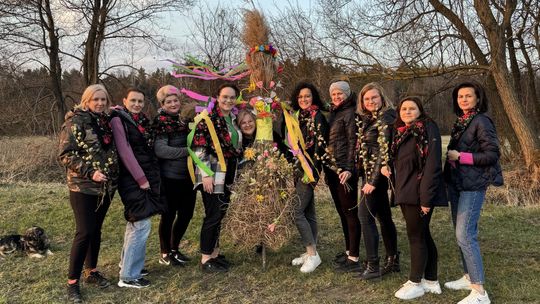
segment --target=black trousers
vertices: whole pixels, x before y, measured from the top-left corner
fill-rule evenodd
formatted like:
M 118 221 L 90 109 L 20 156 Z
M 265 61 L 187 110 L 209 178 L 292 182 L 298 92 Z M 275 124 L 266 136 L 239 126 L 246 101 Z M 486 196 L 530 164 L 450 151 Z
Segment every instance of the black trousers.
M 410 247 L 411 257 L 411 267 L 409 276 L 409 280 L 416 283 L 421 282 L 422 276 L 427 280 L 437 281 L 437 271 L 438 255 L 436 246 L 430 234 L 429 226 L 434 207 L 431 208 L 429 213 L 423 216 L 419 205 L 407 205 L 401 204 L 400 206 L 406 222 L 406 228 Z
M 201 229 L 200 238 L 200 248 L 202 254 L 210 255 L 217 246 L 218 248 L 219 237 L 221 229 L 221 222 L 225 215 L 230 202 L 230 192 L 227 186 L 225 186 L 225 194 L 211 194 L 206 192 L 201 188 L 202 198 L 205 210 L 205 215 Z
M 193 184 L 190 179 L 181 180 L 179 179 L 173 179 L 162 177 L 162 195 L 167 201 L 168 211 L 161 215 L 161 219 L 159 225 L 159 236 L 161 253 L 169 253 L 173 250 L 178 250 L 179 244 L 185 233 L 193 216 L 196 200 L 196 190 L 193 190 Z
M 76 230 L 71 249 L 69 261 L 68 279 L 72 280 L 79 279 L 84 265 L 87 268 L 91 269 L 96 268 L 100 249 L 101 237 L 101 229 L 112 198 L 107 195 L 103 197 L 75 192 L 70 191 L 70 202 L 75 218 Z
M 397 233 L 395 225 L 392 218 L 388 195 L 388 183 L 385 177 L 375 185 L 375 189 L 370 195 L 362 194 L 358 212 L 364 239 L 364 244 L 366 248 L 366 257 L 368 261 L 378 260 L 379 256 L 378 250 L 379 242 L 379 235 L 375 219 L 379 222 L 384 245 L 387 256 L 397 255 Z
M 346 245 L 346 250 L 348 250 L 350 256 L 357 257 L 359 256 L 359 249 L 361 237 L 361 228 L 357 208 L 358 182 L 358 177 L 355 173 L 346 183 L 350 186 L 348 190 L 344 185 L 340 184 L 338 175 L 334 171 L 328 170 L 325 170 L 326 180 L 328 186 L 341 222 Z

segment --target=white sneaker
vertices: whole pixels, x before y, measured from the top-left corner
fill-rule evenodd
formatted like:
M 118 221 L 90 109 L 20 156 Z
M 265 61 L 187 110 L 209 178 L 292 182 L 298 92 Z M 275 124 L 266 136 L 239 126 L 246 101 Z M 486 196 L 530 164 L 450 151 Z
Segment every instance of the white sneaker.
M 298 257 L 293 259 L 292 261 L 292 265 L 295 266 L 300 266 L 304 264 L 308 256 L 308 254 L 309 253 L 305 252 Z
M 403 300 L 408 300 L 423 296 L 425 293 L 424 288 L 423 288 L 421 283 L 416 283 L 409 280 L 395 293 L 395 297 L 396 297 Z
M 469 295 L 459 302 L 457 303 L 460 304 L 490 304 L 491 302 L 488 296 L 487 291 L 484 291 L 484 295 L 482 295 L 477 291 L 473 289 Z
M 464 275 L 464 276 L 457 280 L 446 282 L 444 285 L 446 288 L 456 290 L 471 290 L 471 283 L 469 279 L 468 279 L 466 275 Z
M 425 292 L 427 292 L 437 294 L 441 294 L 442 292 L 441 287 L 439 283 L 439 281 L 434 281 L 423 279 L 421 280 L 421 284 Z
M 307 255 L 307 257 L 304 263 L 300 269 L 301 272 L 304 273 L 309 273 L 315 270 L 321 263 L 321 259 L 318 253 L 317 252 L 315 256 Z

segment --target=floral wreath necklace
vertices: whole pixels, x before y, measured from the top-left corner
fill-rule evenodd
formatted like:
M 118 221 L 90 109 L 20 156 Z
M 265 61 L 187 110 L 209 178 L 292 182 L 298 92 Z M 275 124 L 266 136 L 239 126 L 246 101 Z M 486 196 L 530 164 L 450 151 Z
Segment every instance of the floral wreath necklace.
M 363 121 L 359 115 L 355 118 L 358 131 L 357 135 L 358 139 L 357 144 L 357 162 L 361 162 L 364 170 L 366 180 L 370 179 L 374 165 L 380 158 L 381 160 L 381 166 L 386 166 L 388 163 L 388 156 L 389 144 L 385 137 L 385 131 L 389 126 L 381 120 L 382 114 L 380 109 L 369 118 L 370 121 L 374 120 L 374 124 L 372 126 L 377 129 L 377 142 L 379 146 L 379 151 L 378 155 L 373 155 L 375 154 L 368 155 L 367 145 L 365 142 L 365 135 L 366 127 L 368 127 L 368 123 Z
M 428 142 L 427 133 L 425 127 L 427 120 L 417 120 L 408 126 L 406 125 L 398 128 L 391 147 L 391 153 L 394 158 L 396 154 L 399 147 L 409 136 L 413 136 L 416 142 L 415 144 L 420 157 L 420 169 L 416 179 L 420 179 L 423 175 L 423 168 L 424 168 L 428 153 Z

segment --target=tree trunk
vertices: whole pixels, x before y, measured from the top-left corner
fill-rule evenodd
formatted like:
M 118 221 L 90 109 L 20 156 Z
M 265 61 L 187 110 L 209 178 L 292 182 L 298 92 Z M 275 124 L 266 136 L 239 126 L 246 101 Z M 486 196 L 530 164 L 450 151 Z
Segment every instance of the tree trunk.
M 519 141 L 525 163 L 528 169 L 536 174 L 539 170 L 540 164 L 540 158 L 537 154 L 539 148 L 537 139 L 523 114 L 521 103 L 509 77 L 509 73 L 506 62 L 504 26 L 499 25 L 493 15 L 488 0 L 475 0 L 474 5 L 483 28 L 486 33 L 490 48 L 491 54 L 491 63 L 490 68 L 503 104 L 504 109 L 516 134 L 517 140 Z M 515 8 L 509 3 L 510 6 L 506 7 L 503 20 L 509 20 Z
M 525 117 L 522 112 L 517 95 L 512 86 L 511 81 L 508 77 L 508 71 L 505 65 L 494 62 L 492 73 L 500 95 L 504 107 L 521 147 L 525 163 L 530 170 L 533 170 L 540 165 L 540 160 L 537 155 L 539 147 L 537 141 L 536 135 L 532 131 Z
M 67 111 L 63 94 L 62 85 L 62 70 L 59 55 L 59 41 L 54 20 L 50 6 L 50 0 L 46 0 L 41 3 L 39 8 L 41 16 L 42 28 L 47 30 L 50 45 L 47 51 L 49 59 L 49 69 L 51 86 L 56 101 L 57 115 L 57 120 L 55 125 L 59 128 L 64 121 L 64 118 Z

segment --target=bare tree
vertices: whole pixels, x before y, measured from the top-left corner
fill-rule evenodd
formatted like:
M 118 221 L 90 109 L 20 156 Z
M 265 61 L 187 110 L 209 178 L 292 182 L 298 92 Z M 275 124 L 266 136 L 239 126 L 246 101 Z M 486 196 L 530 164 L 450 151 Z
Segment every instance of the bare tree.
M 243 61 L 243 55 L 245 51 L 240 40 L 240 28 L 242 16 L 238 10 L 224 7 L 220 4 L 213 6 L 202 3 L 192 11 L 192 24 L 188 24 L 190 31 L 190 41 L 195 46 L 194 55 L 199 56 L 207 64 L 216 69 L 220 69 Z
M 509 61 L 507 49 L 509 34 L 516 33 L 513 29 L 517 2 L 512 0 L 502 1 L 475 0 L 459 1 L 424 0 L 420 1 L 404 0 L 393 0 L 364 2 L 345 0 L 321 0 L 323 11 L 327 14 L 329 37 L 338 42 L 345 51 L 336 57 L 354 64 L 358 59 L 350 54 L 350 50 L 356 49 L 358 53 L 366 56 L 358 67 L 362 67 L 364 62 L 390 65 L 397 60 L 404 61 L 418 70 L 434 70 L 437 74 L 456 69 L 464 70 L 479 69 L 489 74 L 487 86 L 496 89 L 500 98 L 495 98 L 495 107 L 506 115 L 519 143 L 527 167 L 538 172 L 540 161 L 537 156 L 539 147 L 537 139 L 524 114 L 523 108 L 508 69 Z M 389 69 L 389 73 L 393 73 L 396 69 Z
M 54 95 L 59 122 L 63 121 L 63 117 L 66 111 L 65 100 L 61 85 L 62 69 L 62 61 L 69 60 L 79 62 L 82 68 L 86 85 L 98 82 L 102 71 L 100 67 L 105 41 L 142 41 L 159 48 L 162 44 L 162 36 L 158 34 L 156 21 L 163 12 L 184 9 L 192 4 L 193 0 L 154 0 L 146 1 L 130 0 L 126 1 L 110 0 L 31 0 L 27 1 L 15 0 L 8 0 L 0 2 L 0 26 L 4 29 L 0 33 L 0 47 L 9 54 L 8 59 L 18 58 L 37 62 L 48 69 L 50 76 L 50 87 Z M 126 64 L 120 64 L 112 66 L 122 66 Z M 113 50 L 116 52 L 123 47 Z M 112 67 L 108 66 L 105 71 Z

